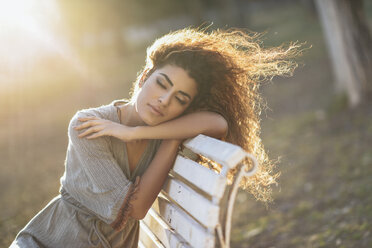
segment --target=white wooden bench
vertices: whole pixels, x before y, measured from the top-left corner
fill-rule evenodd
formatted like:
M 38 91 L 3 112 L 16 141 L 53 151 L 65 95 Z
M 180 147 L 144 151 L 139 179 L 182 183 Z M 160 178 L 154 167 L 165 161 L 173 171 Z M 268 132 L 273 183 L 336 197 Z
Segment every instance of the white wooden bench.
M 232 211 L 241 176 L 252 176 L 257 170 L 257 160 L 238 146 L 203 135 L 198 136 L 183 143 L 185 149 L 178 154 L 175 163 L 161 192 L 144 219 L 140 221 L 140 236 L 139 247 L 173 248 L 188 247 L 229 247 Z M 213 170 L 194 161 L 199 155 L 217 163 L 220 169 L 218 174 L 214 168 Z M 229 170 L 236 167 L 238 171 L 231 185 L 227 184 L 227 175 Z M 250 160 L 250 171 L 246 171 L 246 163 Z

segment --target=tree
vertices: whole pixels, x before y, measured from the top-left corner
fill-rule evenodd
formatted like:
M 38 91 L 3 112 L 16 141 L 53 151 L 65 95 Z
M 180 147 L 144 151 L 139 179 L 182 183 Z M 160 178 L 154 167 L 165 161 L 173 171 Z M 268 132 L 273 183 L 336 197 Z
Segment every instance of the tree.
M 363 0 L 315 0 L 316 5 L 322 25 L 331 59 L 336 83 L 336 90 L 346 94 L 348 98 L 349 106 L 354 107 L 358 106 L 361 102 L 366 101 L 372 92 L 372 41 L 371 36 L 363 9 Z

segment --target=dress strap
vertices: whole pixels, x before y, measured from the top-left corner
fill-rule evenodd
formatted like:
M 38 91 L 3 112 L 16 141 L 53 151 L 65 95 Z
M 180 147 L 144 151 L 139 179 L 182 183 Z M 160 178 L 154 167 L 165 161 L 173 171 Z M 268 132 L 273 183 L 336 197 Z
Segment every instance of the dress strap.
M 130 102 L 130 100 L 126 99 L 123 99 L 119 100 L 114 100 L 111 104 L 116 108 L 118 117 L 119 118 L 119 122 L 121 125 L 121 111 L 119 106 L 122 106 L 120 105 L 126 104 Z
M 104 248 L 111 248 L 111 246 L 99 228 L 98 224 L 99 222 L 100 221 L 96 218 L 92 220 L 93 222 L 93 223 L 91 227 L 88 240 L 89 244 L 95 247 L 99 247 L 97 246 L 101 243 Z M 95 244 L 93 242 L 93 236 L 94 232 L 98 238 L 98 242 Z

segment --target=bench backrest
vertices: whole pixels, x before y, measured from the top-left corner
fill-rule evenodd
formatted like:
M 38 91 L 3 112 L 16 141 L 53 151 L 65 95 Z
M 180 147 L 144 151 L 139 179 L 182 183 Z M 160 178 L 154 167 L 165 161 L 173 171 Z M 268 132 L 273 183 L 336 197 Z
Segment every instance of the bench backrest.
M 178 247 L 229 247 L 232 211 L 238 186 L 242 176 L 250 176 L 254 174 L 257 168 L 257 160 L 238 146 L 203 135 L 198 136 L 183 143 L 185 150 L 178 155 L 161 192 L 144 219 L 140 221 L 140 236 L 139 247 Z M 195 159 L 200 156 L 219 166 L 218 172 L 196 162 Z M 228 171 L 238 166 L 238 171 L 231 186 L 227 184 Z M 245 164 L 249 158 L 251 162 L 251 169 L 247 173 Z

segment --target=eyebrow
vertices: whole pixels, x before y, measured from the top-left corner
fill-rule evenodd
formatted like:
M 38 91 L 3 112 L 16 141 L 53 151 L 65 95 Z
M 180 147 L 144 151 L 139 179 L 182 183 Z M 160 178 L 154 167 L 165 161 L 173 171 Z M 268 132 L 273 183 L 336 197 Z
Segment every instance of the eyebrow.
M 158 73 L 160 74 L 165 77 L 165 78 L 172 87 L 174 86 L 173 82 L 171 81 L 167 75 L 163 73 Z M 188 94 L 182 91 L 180 91 L 178 92 L 185 96 L 189 98 L 191 101 L 191 96 Z
M 174 84 L 173 83 L 166 74 L 162 73 L 159 73 L 164 76 L 170 85 L 173 86 Z

